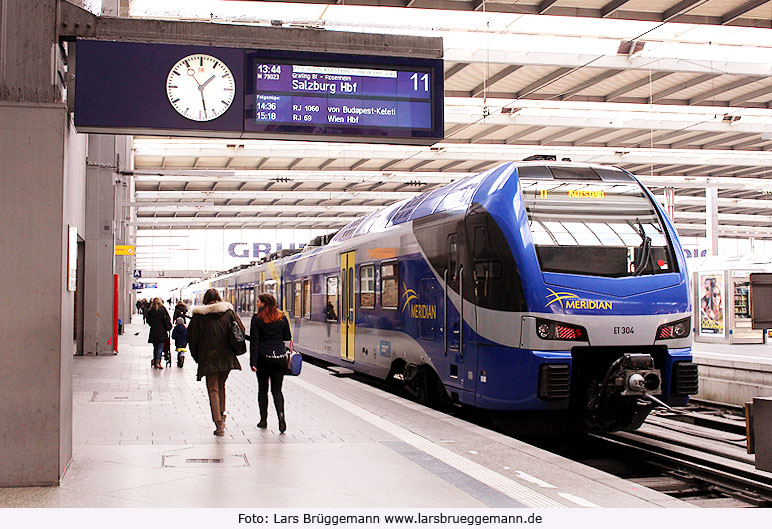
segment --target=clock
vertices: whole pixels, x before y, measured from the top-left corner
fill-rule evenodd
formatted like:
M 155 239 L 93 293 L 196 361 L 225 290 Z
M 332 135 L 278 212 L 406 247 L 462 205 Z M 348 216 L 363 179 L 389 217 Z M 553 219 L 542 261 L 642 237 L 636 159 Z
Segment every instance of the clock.
M 188 119 L 201 122 L 213 120 L 220 116 L 230 107 L 235 95 L 235 82 L 231 71 L 222 61 L 210 55 L 202 54 L 193 54 L 179 60 L 171 69 L 167 77 L 166 86 L 166 93 L 173 108 L 180 114 Z

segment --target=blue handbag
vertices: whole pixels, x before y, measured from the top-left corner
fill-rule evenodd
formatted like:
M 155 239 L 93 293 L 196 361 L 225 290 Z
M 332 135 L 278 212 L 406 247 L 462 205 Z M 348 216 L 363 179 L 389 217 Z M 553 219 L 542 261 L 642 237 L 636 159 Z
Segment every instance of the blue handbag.
M 302 355 L 294 350 L 294 344 L 291 340 L 290 344 L 290 348 L 287 352 L 287 369 L 286 374 L 292 376 L 296 376 L 301 373 L 302 365 Z

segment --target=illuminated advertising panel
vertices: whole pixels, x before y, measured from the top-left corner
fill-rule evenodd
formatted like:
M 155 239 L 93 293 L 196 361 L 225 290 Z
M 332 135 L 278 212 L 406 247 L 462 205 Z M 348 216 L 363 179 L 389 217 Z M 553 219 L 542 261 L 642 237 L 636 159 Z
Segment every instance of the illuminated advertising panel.
M 720 272 L 715 273 L 700 273 L 698 287 L 700 290 L 700 314 L 698 327 L 700 336 L 721 337 L 725 337 L 725 318 L 723 304 L 724 282 L 724 275 Z

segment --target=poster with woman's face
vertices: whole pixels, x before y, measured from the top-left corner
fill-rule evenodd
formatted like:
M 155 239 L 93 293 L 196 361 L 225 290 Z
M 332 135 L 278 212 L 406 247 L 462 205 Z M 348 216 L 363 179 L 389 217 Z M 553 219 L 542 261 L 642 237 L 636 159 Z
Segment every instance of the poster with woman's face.
M 723 300 L 723 295 L 724 289 L 722 273 L 701 273 L 699 276 L 699 287 L 700 297 L 699 304 L 700 308 L 699 323 L 699 332 L 701 336 L 725 337 L 725 330 Z

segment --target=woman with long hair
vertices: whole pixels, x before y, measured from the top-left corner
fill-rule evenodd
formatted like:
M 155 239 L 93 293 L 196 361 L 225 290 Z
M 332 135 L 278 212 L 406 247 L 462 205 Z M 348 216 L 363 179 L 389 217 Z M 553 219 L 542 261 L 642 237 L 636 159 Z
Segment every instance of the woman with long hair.
M 160 298 L 152 298 L 151 303 L 145 314 L 146 322 L 150 327 L 148 342 L 153 344 L 153 358 L 152 367 L 158 369 L 163 369 L 161 362 L 161 358 L 163 351 L 164 343 L 169 340 L 169 331 L 172 327 L 170 317 Z
M 198 363 L 197 381 L 206 376 L 206 384 L 210 402 L 211 415 L 216 427 L 214 435 L 220 436 L 224 435 L 226 416 L 226 402 L 225 383 L 231 370 L 241 370 L 240 364 L 230 345 L 231 324 L 235 320 L 243 332 L 245 327 L 229 302 L 223 302 L 218 291 L 212 288 L 204 292 L 203 305 L 194 307 L 192 311 L 192 317 L 187 330 L 188 343 L 192 359 Z
M 260 421 L 257 425 L 258 428 L 267 428 L 268 402 L 268 392 L 270 388 L 278 418 L 279 430 L 282 434 L 286 429 L 286 422 L 284 410 L 284 398 L 281 390 L 286 367 L 287 352 L 284 342 L 291 340 L 291 333 L 287 317 L 278 309 L 276 299 L 270 294 L 265 293 L 258 296 L 257 304 L 258 312 L 252 316 L 250 328 L 250 364 L 252 371 L 256 373 L 258 384 L 258 402 L 260 414 Z

